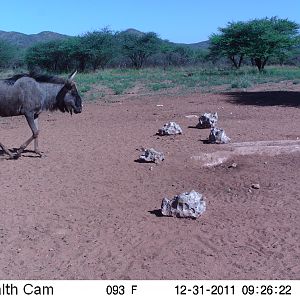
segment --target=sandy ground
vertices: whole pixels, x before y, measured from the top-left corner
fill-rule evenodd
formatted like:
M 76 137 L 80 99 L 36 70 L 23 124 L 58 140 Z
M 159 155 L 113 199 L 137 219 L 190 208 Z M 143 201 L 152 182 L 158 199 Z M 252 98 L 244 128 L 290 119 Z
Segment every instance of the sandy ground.
M 300 155 L 298 151 L 274 155 L 232 155 L 228 161 L 210 168 L 203 166 L 194 156 L 221 151 L 227 145 L 210 145 L 202 142 L 209 136 L 209 129 L 202 130 L 193 128 L 197 123 L 197 118 L 189 116 L 211 111 L 219 113 L 219 126 L 224 128 L 233 143 L 263 141 L 300 140 L 300 87 L 297 91 L 268 91 L 254 90 L 248 93 L 169 95 L 140 96 L 136 95 L 117 96 L 120 102 L 103 104 L 99 103 L 85 104 L 83 114 L 74 116 L 58 113 L 50 114 L 44 113 L 40 119 L 40 147 L 44 154 L 43 158 L 37 158 L 32 152 L 26 152 L 19 160 L 7 160 L 4 154 L 0 151 L 0 174 L 1 178 L 0 195 L 0 279 L 300 279 L 300 190 L 299 185 Z M 163 197 L 171 198 L 175 195 L 193 189 L 200 192 L 206 197 L 207 211 L 196 220 L 160 216 L 159 211 Z M 20 145 L 31 134 L 24 118 L 0 118 L 0 141 L 11 149 Z M 152 147 L 164 153 L 166 158 L 161 164 L 143 164 L 134 161 L 139 157 L 141 147 Z M 183 134 L 179 136 L 158 137 L 154 134 L 167 121 L 177 121 L 183 129 Z M 259 182 L 259 190 L 250 186 Z M 228 168 L 234 162 L 238 164 L 236 168 Z

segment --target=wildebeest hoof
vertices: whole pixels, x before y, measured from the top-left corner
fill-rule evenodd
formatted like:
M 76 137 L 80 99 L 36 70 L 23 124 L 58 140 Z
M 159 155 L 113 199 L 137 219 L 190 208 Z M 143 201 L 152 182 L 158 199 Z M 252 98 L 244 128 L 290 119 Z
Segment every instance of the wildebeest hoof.
M 9 155 L 9 156 L 5 158 L 8 160 L 13 160 L 18 159 L 14 156 L 16 155 Z
M 24 151 L 26 147 L 22 145 L 17 151 L 15 155 L 14 156 L 16 160 L 18 158 L 21 157 L 21 155 Z
M 15 160 L 21 157 L 21 153 L 17 153 L 12 156 L 11 155 L 9 159 L 11 159 Z
M 14 153 L 13 155 L 10 151 L 9 153 L 5 153 L 9 156 L 8 157 L 7 159 L 9 160 L 14 159 Z
M 14 154 L 13 159 L 17 159 L 20 158 L 23 151 L 23 149 L 20 149 Z

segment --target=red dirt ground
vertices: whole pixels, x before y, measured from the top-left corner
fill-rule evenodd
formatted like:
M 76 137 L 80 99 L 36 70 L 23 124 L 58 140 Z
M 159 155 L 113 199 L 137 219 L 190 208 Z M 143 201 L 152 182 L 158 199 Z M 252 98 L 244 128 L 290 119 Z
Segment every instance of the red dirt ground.
M 0 152 L 1 181 L 0 234 L 0 279 L 300 279 L 300 191 L 299 186 L 300 152 L 275 156 L 236 156 L 226 163 L 210 168 L 201 166 L 192 156 L 221 150 L 224 145 L 208 145 L 200 141 L 208 137 L 209 131 L 191 128 L 197 124 L 197 118 L 185 116 L 217 111 L 219 115 L 219 126 L 224 129 L 233 142 L 283 140 L 297 140 L 300 136 L 300 89 L 288 92 L 255 90 L 245 93 L 218 94 L 158 95 L 146 96 L 130 95 L 117 97 L 121 102 L 85 104 L 83 114 L 74 116 L 58 113 L 50 114 L 44 113 L 40 119 L 40 147 L 44 154 L 44 158 L 36 158 L 32 152 L 26 152 L 19 160 L 7 160 L 4 154 Z M 192 189 L 201 192 L 206 197 L 207 211 L 197 220 L 158 216 L 163 197 L 171 198 L 175 195 Z M 0 118 L 0 141 L 10 149 L 20 145 L 31 134 L 24 118 Z M 141 155 L 140 147 L 151 147 L 165 153 L 165 161 L 157 165 L 134 162 Z M 168 121 L 176 121 L 183 128 L 183 134 L 175 137 L 159 137 L 154 134 Z M 251 188 L 252 183 L 260 183 L 260 189 Z M 227 168 L 234 162 L 238 164 L 236 168 Z

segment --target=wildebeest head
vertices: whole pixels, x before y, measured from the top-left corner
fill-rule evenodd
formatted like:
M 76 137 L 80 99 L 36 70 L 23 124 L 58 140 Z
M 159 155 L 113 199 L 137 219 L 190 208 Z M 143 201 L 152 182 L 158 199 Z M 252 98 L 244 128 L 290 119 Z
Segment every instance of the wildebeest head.
M 74 71 L 69 77 L 66 81 L 64 85 L 61 89 L 57 95 L 58 107 L 62 112 L 68 112 L 72 114 L 73 111 L 76 114 L 81 113 L 82 109 L 82 101 L 80 96 L 78 92 L 74 81 L 73 80 L 77 72 L 78 71 Z

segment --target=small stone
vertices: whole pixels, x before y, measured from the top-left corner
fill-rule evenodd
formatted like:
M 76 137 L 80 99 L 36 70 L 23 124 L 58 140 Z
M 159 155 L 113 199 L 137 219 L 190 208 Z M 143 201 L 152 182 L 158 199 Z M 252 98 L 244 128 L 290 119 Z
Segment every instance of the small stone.
M 237 162 L 236 164 L 235 162 L 231 164 L 228 168 L 236 168 L 237 166 Z
M 164 154 L 155 150 L 152 148 L 150 149 L 146 149 L 142 150 L 144 151 L 140 157 L 139 160 L 143 162 L 152 162 L 157 163 L 159 161 L 163 161 L 164 159 Z
M 168 122 L 170 123 L 166 123 L 161 129 L 159 129 L 157 134 L 162 136 L 165 135 L 169 135 L 182 134 L 182 130 L 180 126 L 175 122 Z
M 198 128 L 202 129 L 206 128 L 210 128 L 215 127 L 216 124 L 218 120 L 218 117 L 217 112 L 215 113 L 205 113 L 201 116 L 199 118 L 199 123 L 195 126 Z
M 196 115 L 187 115 L 184 117 L 189 118 L 198 118 L 198 116 Z
M 260 189 L 260 184 L 256 183 L 254 184 L 253 184 L 250 186 L 254 189 Z
M 223 129 L 214 127 L 215 128 L 211 128 L 210 134 L 208 139 L 209 143 L 224 144 L 230 142 L 230 138 L 226 135 L 224 130 Z
M 177 195 L 171 200 L 164 198 L 161 205 L 161 209 L 162 215 L 166 216 L 170 216 L 192 218 L 196 218 L 200 216 L 206 209 L 206 203 L 204 199 L 203 195 L 193 190 L 190 192 L 185 192 L 179 195 Z

